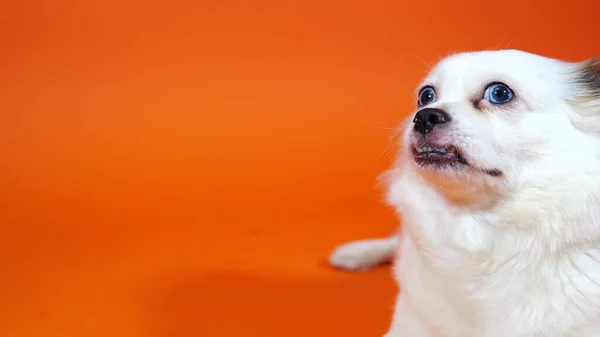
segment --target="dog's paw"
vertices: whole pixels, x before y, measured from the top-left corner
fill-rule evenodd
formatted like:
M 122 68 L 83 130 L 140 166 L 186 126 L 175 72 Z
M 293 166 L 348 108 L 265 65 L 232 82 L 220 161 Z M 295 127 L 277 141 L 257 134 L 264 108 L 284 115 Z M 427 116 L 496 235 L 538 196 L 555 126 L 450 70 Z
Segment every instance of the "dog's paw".
M 333 266 L 341 269 L 353 271 L 370 269 L 376 266 L 389 261 L 393 255 L 394 247 L 393 242 L 391 245 L 389 239 L 378 239 L 374 240 L 365 240 L 352 242 L 339 246 L 331 255 L 329 259 L 330 264 Z

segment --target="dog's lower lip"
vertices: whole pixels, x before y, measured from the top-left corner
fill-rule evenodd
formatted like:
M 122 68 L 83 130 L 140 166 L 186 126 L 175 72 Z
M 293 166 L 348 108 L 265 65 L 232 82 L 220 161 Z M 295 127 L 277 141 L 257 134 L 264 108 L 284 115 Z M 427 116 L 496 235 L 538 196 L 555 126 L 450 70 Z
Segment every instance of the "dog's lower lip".
M 435 164 L 446 164 L 454 162 L 467 165 L 466 161 L 462 157 L 457 147 L 453 145 L 441 146 L 430 144 L 421 144 L 423 145 L 412 147 L 412 152 L 416 162 L 422 165 Z

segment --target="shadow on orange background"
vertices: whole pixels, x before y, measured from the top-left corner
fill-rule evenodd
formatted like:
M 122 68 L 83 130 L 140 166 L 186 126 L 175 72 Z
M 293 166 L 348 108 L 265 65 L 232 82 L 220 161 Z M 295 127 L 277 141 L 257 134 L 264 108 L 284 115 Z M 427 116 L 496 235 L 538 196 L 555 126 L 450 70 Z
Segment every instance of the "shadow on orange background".
M 84 1 L 6 2 L 1 4 L 0 105 L 0 334 L 4 337 L 38 337 L 357 336 L 378 336 L 386 330 L 396 289 L 386 268 L 363 274 L 344 274 L 329 269 L 324 260 L 335 245 L 346 240 L 385 235 L 397 226 L 394 214 L 381 203 L 381 192 L 374 187 L 377 175 L 388 167 L 393 157 L 391 130 L 414 108 L 413 90 L 431 63 L 452 51 L 511 47 L 577 61 L 598 53 L 597 8 L 593 1 L 574 0 L 563 6 L 540 1 L 475 2 L 323 1 L 113 1 Z

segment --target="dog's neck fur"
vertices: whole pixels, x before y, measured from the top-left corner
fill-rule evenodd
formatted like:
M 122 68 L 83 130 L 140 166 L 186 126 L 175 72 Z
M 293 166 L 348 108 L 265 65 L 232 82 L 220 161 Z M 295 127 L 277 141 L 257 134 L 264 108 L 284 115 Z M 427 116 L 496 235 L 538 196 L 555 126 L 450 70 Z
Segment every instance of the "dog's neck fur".
M 494 242 L 510 238 L 512 234 L 519 237 L 512 250 L 530 254 L 536 258 L 547 257 L 600 240 L 600 159 L 590 157 L 587 164 L 569 168 L 564 166 L 563 179 L 556 178 L 556 170 L 552 176 L 545 176 L 543 171 L 523 171 L 515 183 L 519 187 L 503 186 L 504 190 L 497 186 L 489 187 L 490 184 L 480 183 L 475 187 L 465 189 L 464 197 L 457 202 L 456 198 L 448 198 L 448 191 L 436 185 L 431 185 L 432 181 L 415 170 L 409 162 L 402 162 L 396 169 L 389 171 L 390 181 L 388 200 L 397 210 L 408 233 L 418 242 L 427 242 L 428 248 L 456 246 L 465 252 L 482 253 L 485 249 L 489 254 L 498 247 L 486 241 L 486 234 L 493 235 Z M 585 223 L 586 227 L 571 227 L 568 223 Z M 409 196 L 403 191 L 412 191 Z
M 528 184 L 526 175 L 517 194 L 486 209 L 471 211 L 446 199 L 437 189 L 423 182 L 419 174 L 408 165 L 403 165 L 394 170 L 389 192 L 389 200 L 401 214 L 403 235 L 408 235 L 415 248 L 413 259 L 421 261 L 421 268 L 397 268 L 398 279 L 409 297 L 417 279 L 443 280 L 427 284 L 428 289 L 437 287 L 439 291 L 452 297 L 453 308 L 460 316 L 474 318 L 466 312 L 477 311 L 488 312 L 484 316 L 518 323 L 520 331 L 531 331 L 531 336 L 538 332 L 537 327 L 528 323 L 537 321 L 535 317 L 527 318 L 529 307 L 547 308 L 547 312 L 537 311 L 535 315 L 545 315 L 554 323 L 545 327 L 556 331 L 570 331 L 572 321 L 586 322 L 600 319 L 600 313 L 593 307 L 600 299 L 600 268 L 600 212 L 597 205 L 600 198 L 600 160 L 594 170 L 572 172 L 570 179 L 547 186 Z M 470 322 L 469 336 L 489 334 L 486 320 Z M 575 313 L 567 320 L 562 320 L 564 314 L 551 307 L 557 303 L 565 303 L 564 310 Z M 571 222 L 585 223 L 586 227 L 572 230 L 568 227 Z M 572 296 L 584 297 L 588 302 L 573 304 Z M 514 325 L 507 325 L 506 336 L 511 335 Z M 403 191 L 412 191 L 409 196 Z

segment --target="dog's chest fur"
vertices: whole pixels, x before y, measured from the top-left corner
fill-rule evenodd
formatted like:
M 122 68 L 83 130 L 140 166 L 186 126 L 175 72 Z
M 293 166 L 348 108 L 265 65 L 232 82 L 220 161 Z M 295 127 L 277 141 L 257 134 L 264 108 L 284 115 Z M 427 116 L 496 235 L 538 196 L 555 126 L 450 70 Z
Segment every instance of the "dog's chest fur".
M 569 244 L 568 237 L 582 235 L 578 232 L 554 232 L 554 224 L 569 221 L 587 222 L 597 230 L 595 214 L 573 214 L 564 210 L 588 201 L 589 195 L 584 193 L 569 200 L 561 200 L 561 205 L 539 205 L 523 200 L 520 204 L 478 213 L 457 211 L 449 208 L 435 196 L 435 192 L 417 183 L 410 174 L 401 175 L 396 184 L 392 184 L 390 199 L 402 214 L 403 230 L 396 270 L 397 277 L 412 309 L 425 321 L 435 337 L 531 337 L 535 336 L 554 337 L 575 337 L 600 336 L 600 244 L 592 237 L 587 244 Z M 394 190 L 403 191 L 403 195 L 394 195 Z M 540 225 L 548 231 L 539 231 Z M 412 191 L 409 197 L 405 191 Z

